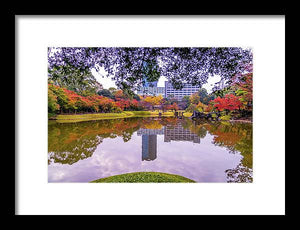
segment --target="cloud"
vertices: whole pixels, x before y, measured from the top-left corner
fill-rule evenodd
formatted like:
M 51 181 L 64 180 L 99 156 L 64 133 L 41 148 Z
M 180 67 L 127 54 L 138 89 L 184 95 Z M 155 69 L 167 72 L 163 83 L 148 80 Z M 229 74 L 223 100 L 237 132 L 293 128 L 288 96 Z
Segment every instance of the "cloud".
M 120 174 L 131 172 L 150 171 L 162 172 L 176 174 L 201 182 L 223 182 L 226 180 L 225 169 L 234 168 L 240 162 L 241 156 L 238 154 L 229 154 L 225 148 L 215 146 L 211 143 L 212 139 L 212 135 L 208 135 L 198 144 L 184 141 L 167 143 L 163 141 L 163 136 L 157 136 L 157 158 L 152 161 L 142 161 L 142 138 L 135 133 L 130 141 L 125 143 L 121 137 L 118 137 L 113 139 L 107 138 L 100 144 L 91 157 L 80 161 L 72 165 L 53 164 L 49 166 L 49 182 L 61 181 L 72 182 L 86 182 L 100 178 Z

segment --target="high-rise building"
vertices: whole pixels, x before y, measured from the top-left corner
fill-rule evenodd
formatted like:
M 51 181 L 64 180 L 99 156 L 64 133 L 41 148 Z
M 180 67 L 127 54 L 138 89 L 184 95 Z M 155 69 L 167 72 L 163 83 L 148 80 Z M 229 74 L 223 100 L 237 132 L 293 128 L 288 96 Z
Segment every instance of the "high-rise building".
M 147 81 L 147 80 L 144 76 L 143 81 L 143 87 L 157 87 L 157 85 L 158 81 L 151 82 Z
M 145 96 L 143 95 L 156 96 L 160 95 L 164 97 L 165 91 L 164 87 L 157 87 L 157 85 L 158 81 L 149 82 L 146 75 L 144 75 L 143 78 L 143 83 L 141 87 L 137 90 L 137 94 L 140 95 Z M 144 62 L 144 68 L 147 68 L 147 64 L 148 63 Z
M 140 95 L 144 96 L 145 95 L 154 96 L 158 96 L 160 95 L 164 97 L 165 95 L 165 87 L 141 87 L 137 90 L 137 94 Z
M 180 101 L 181 101 L 184 96 L 190 96 L 194 93 L 198 92 L 200 88 L 199 86 L 192 86 L 192 84 L 184 83 L 183 88 L 180 90 L 174 89 L 171 83 L 172 82 L 165 81 L 165 98 L 172 97 Z

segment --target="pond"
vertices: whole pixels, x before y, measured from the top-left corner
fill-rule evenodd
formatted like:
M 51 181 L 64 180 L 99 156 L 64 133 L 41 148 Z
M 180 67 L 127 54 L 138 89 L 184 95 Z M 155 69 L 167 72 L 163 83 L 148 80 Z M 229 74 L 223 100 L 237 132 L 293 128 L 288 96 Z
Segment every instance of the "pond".
M 117 119 L 72 123 L 58 123 L 54 121 L 49 121 L 48 128 L 48 182 L 89 182 L 97 179 L 120 174 L 134 172 L 161 172 L 180 175 L 198 182 L 253 182 L 252 162 L 253 158 L 252 149 L 252 124 L 237 122 L 212 122 L 194 121 L 188 118 L 181 119 L 173 118 L 145 118 L 135 118 Z

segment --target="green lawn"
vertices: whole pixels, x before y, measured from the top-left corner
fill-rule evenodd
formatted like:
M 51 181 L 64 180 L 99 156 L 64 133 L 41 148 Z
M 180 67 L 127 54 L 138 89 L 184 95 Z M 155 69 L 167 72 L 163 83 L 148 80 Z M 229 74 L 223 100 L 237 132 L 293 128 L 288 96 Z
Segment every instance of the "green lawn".
M 91 181 L 91 183 L 194 183 L 196 182 L 192 180 L 178 175 L 165 173 L 157 172 L 135 172 L 133 173 L 129 173 L 112 176 Z
M 78 122 L 85 121 L 99 120 L 110 119 L 125 118 L 132 117 L 158 117 L 159 115 L 159 111 L 124 111 L 121 113 L 104 113 L 84 114 L 78 114 L 58 115 L 55 117 L 56 121 L 60 123 Z M 174 116 L 174 113 L 170 111 L 162 113 L 163 118 L 164 117 L 169 117 Z
M 183 115 L 185 117 L 191 117 L 193 113 L 189 112 L 184 112 Z

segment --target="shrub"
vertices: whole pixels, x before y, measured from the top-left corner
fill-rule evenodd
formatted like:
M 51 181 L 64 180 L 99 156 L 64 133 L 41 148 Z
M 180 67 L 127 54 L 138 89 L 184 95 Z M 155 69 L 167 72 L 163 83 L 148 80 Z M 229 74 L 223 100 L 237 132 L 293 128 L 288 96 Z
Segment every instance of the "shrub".
M 226 121 L 230 120 L 231 116 L 229 115 L 222 115 L 224 116 L 220 116 L 220 120 Z

